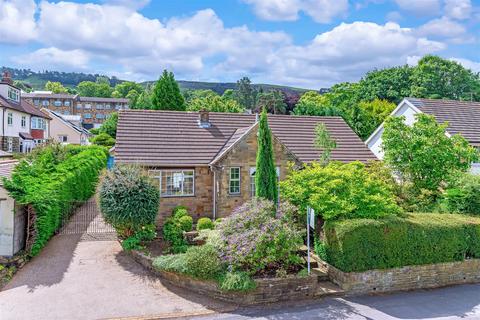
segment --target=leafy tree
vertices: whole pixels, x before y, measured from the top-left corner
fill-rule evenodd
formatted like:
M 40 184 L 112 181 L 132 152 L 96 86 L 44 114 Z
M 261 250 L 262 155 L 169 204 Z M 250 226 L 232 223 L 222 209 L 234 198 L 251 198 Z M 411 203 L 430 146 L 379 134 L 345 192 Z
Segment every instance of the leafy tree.
M 110 148 L 114 146 L 116 141 L 115 140 L 115 139 L 106 133 L 102 132 L 93 138 L 91 142 L 96 145 L 98 145 Z
M 315 147 L 319 148 L 322 152 L 320 156 L 320 160 L 322 164 L 326 165 L 330 161 L 331 151 L 336 148 L 336 142 L 330 135 L 324 123 L 319 123 L 315 129 L 315 139 L 314 141 Z
M 236 100 L 221 97 L 212 91 L 204 96 L 195 98 L 188 103 L 187 107 L 187 111 L 194 111 L 207 110 L 213 112 L 226 112 L 239 113 L 245 110 L 240 106 Z
M 118 121 L 118 114 L 116 113 L 112 113 L 102 124 L 99 129 L 98 128 L 99 133 L 105 133 L 114 138 L 116 138 L 117 125 Z
M 293 111 L 295 115 L 325 116 L 337 116 L 342 115 L 340 111 L 331 105 L 327 95 L 322 95 L 315 91 L 308 91 L 301 96 Z
M 438 124 L 433 116 L 419 113 L 413 126 L 409 126 L 404 123 L 406 117 L 391 117 L 386 120 L 384 128 L 383 139 L 384 158 L 386 162 L 394 171 L 398 172 L 403 180 L 410 183 L 414 190 L 429 190 L 435 193 L 452 175 L 468 170 L 472 162 L 478 158 L 477 151 L 460 135 L 454 135 L 450 138 L 446 134 L 447 124 Z
M 458 100 L 471 100 L 480 101 L 480 79 L 478 74 L 474 74 L 471 70 L 465 68 L 457 62 L 444 59 L 437 56 L 427 55 L 420 60 L 414 70 L 412 76 L 412 95 L 421 98 L 444 98 Z
M 109 84 L 103 82 L 101 83 L 97 83 L 95 89 L 95 97 L 101 97 L 108 98 L 112 97 L 112 89 Z
M 133 109 L 152 109 L 152 91 L 151 87 L 147 87 L 147 89 L 139 95 L 135 102 L 132 106 Z
M 90 97 L 95 97 L 97 92 L 97 85 L 95 82 L 89 81 L 82 81 L 84 82 L 80 82 L 77 87 L 78 94 L 81 96 Z
M 235 98 L 235 91 L 232 89 L 227 89 L 227 91 L 226 89 L 222 95 L 222 98 L 227 99 L 229 99 L 234 100 Z
M 237 81 L 235 96 L 236 94 L 236 98 L 240 104 L 242 106 L 246 109 L 253 110 L 255 106 L 257 93 L 253 86 L 252 87 L 251 81 L 248 77 L 244 77 Z
M 67 90 L 60 82 L 56 82 L 48 81 L 45 85 L 45 89 L 54 93 L 66 93 L 67 91 Z
M 258 128 L 258 146 L 256 162 L 255 182 L 256 192 L 256 196 L 262 198 L 272 201 L 277 204 L 278 196 L 277 180 L 276 169 L 274 159 L 272 136 L 270 129 L 268 125 L 267 113 L 265 109 L 262 110 Z
M 178 84 L 175 80 L 173 73 L 166 70 L 165 69 L 162 75 L 155 85 L 153 90 L 152 101 L 152 108 L 156 110 L 174 110 L 185 111 L 185 101 L 180 91 Z
M 267 92 L 262 92 L 257 95 L 257 99 L 256 110 L 259 111 L 265 109 L 270 113 L 275 114 L 285 114 L 287 105 L 284 101 L 283 93 L 279 90 L 271 90 Z
M 112 94 L 113 97 L 121 98 L 125 98 L 130 94 L 132 90 L 138 92 L 136 93 L 141 94 L 144 90 L 144 89 L 140 84 L 133 82 L 129 81 L 125 81 L 116 85 Z
M 136 105 L 137 103 L 138 97 L 139 99 L 140 93 L 138 91 L 131 89 L 133 90 L 130 90 L 128 94 L 127 94 L 125 98 L 127 98 L 129 101 L 130 105 Z
M 374 101 L 368 102 L 363 101 L 358 104 L 359 111 L 358 114 L 359 121 L 364 125 L 358 128 L 359 132 L 358 131 L 359 136 L 365 141 L 373 132 L 391 113 L 395 109 L 396 105 L 386 100 L 375 99 Z

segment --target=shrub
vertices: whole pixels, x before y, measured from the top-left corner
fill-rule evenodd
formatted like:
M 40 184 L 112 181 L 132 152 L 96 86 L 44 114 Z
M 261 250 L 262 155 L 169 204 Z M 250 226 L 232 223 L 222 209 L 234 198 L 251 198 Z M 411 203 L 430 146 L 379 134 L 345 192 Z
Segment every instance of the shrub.
M 35 229 L 36 233 L 30 252 L 31 256 L 38 254 L 62 223 L 79 203 L 87 200 L 94 194 L 100 171 L 106 166 L 107 152 L 105 148 L 95 146 L 83 147 L 62 146 L 55 143 L 41 148 L 37 148 L 34 152 L 16 166 L 10 180 L 4 179 L 4 186 L 18 203 L 32 206 L 36 211 Z
M 199 279 L 214 279 L 221 273 L 222 267 L 221 261 L 218 257 L 218 252 L 211 245 L 205 245 L 199 246 L 190 247 L 185 253 L 170 255 L 160 256 L 155 259 L 153 265 L 156 269 L 175 272 L 186 274 Z
M 166 219 L 163 228 L 163 239 L 168 242 L 170 246 L 170 250 L 174 253 L 181 253 L 186 251 L 188 247 L 186 240 L 184 238 L 183 233 L 186 232 L 191 231 L 193 226 L 193 220 L 191 216 L 189 216 L 187 211 L 185 207 L 179 207 L 181 206 L 175 208 L 172 212 L 172 216 Z
M 156 225 L 148 225 L 143 227 L 138 231 L 131 236 L 127 238 L 122 241 L 122 246 L 124 250 L 141 250 L 145 248 L 145 244 L 155 239 L 156 235 Z
M 396 203 L 396 198 L 391 188 L 386 182 L 376 178 L 365 169 L 365 165 L 359 162 L 344 164 L 332 162 L 326 166 L 315 163 L 307 166 L 302 170 L 293 170 L 281 184 L 281 188 L 284 198 L 301 209 L 302 215 L 306 214 L 306 206 L 312 207 L 325 220 L 333 220 L 343 218 L 376 218 L 402 212 Z
M 220 249 L 222 260 L 237 270 L 242 270 L 253 274 L 268 267 L 281 267 L 286 268 L 291 265 L 299 263 L 299 258 L 296 252 L 303 243 L 300 231 L 296 229 L 294 224 L 289 220 L 287 216 L 275 217 L 275 206 L 273 202 L 267 200 L 255 199 L 244 204 L 238 208 L 217 227 L 224 245 Z
M 104 146 L 105 147 L 110 148 L 115 145 L 116 141 L 115 139 L 106 133 L 100 133 L 91 140 L 92 143 L 96 145 Z
M 227 272 L 221 275 L 218 280 L 218 284 L 220 289 L 226 291 L 241 291 L 243 292 L 252 290 L 256 288 L 256 284 L 254 280 L 250 276 L 247 272 L 242 272 L 236 271 L 238 272 Z
M 126 237 L 130 236 L 141 229 L 143 226 L 155 224 L 159 203 L 159 192 L 158 188 L 154 186 L 149 177 L 143 173 L 139 167 L 133 166 L 120 165 L 114 167 L 113 170 L 106 172 L 100 185 L 99 192 L 99 202 L 101 211 L 106 221 L 112 224 L 117 230 L 121 236 Z
M 480 215 L 480 176 L 471 174 L 465 174 L 460 177 L 446 189 L 442 196 L 442 204 L 448 212 L 457 213 L 466 213 Z
M 466 258 L 480 258 L 480 218 L 469 217 L 461 215 L 423 213 L 419 214 L 408 214 L 403 218 L 392 216 L 377 220 L 367 219 L 356 219 L 327 222 L 324 227 L 326 242 L 327 261 L 345 272 L 356 272 L 374 269 L 384 269 L 404 266 L 429 264 L 464 260 Z
M 206 217 L 202 217 L 197 221 L 197 225 L 196 227 L 197 231 L 208 229 L 214 229 L 214 224 L 210 218 Z

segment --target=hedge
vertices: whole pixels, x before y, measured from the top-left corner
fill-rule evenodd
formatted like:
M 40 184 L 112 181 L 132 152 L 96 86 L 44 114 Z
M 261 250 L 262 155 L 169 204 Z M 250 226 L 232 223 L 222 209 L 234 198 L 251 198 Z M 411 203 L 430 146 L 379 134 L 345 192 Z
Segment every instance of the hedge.
M 462 215 L 448 214 L 415 213 L 408 214 L 403 217 L 391 216 L 376 220 L 368 219 L 357 219 L 337 221 L 329 221 L 324 225 L 326 254 L 327 261 L 334 266 L 346 272 L 359 272 L 374 269 L 385 269 L 406 266 L 461 261 L 467 258 L 480 258 L 480 218 Z
M 38 152 L 32 157 L 28 158 L 17 165 L 10 180 L 4 180 L 4 186 L 18 203 L 26 205 L 32 205 L 36 213 L 35 228 L 36 232 L 35 239 L 30 252 L 32 256 L 38 254 L 48 241 L 61 226 L 63 219 L 68 216 L 78 203 L 87 200 L 94 194 L 100 171 L 105 167 L 108 153 L 104 147 L 70 147 L 48 146 Z

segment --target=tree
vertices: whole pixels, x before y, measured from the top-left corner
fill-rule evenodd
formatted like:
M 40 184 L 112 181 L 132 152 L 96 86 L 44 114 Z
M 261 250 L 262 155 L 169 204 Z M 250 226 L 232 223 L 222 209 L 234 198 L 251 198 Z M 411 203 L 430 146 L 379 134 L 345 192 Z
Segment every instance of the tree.
M 384 159 L 389 166 L 400 175 L 401 179 L 410 183 L 415 190 L 419 191 L 423 189 L 436 193 L 439 189 L 450 177 L 459 172 L 464 172 L 468 170 L 472 162 L 478 158 L 477 152 L 461 135 L 457 134 L 450 137 L 446 135 L 447 124 L 438 124 L 433 116 L 422 114 L 417 114 L 415 123 L 411 126 L 405 124 L 405 117 L 388 117 L 384 125 L 383 140 Z
M 357 122 L 361 122 L 362 126 L 358 126 L 358 134 L 362 140 L 366 140 L 374 131 L 391 113 L 395 109 L 396 105 L 386 100 L 376 99 L 370 102 L 363 101 L 358 104 L 359 112 L 358 110 Z
M 105 133 L 114 138 L 116 138 L 117 125 L 118 121 L 118 113 L 112 113 L 102 124 L 99 129 L 99 133 Z
M 79 83 L 77 87 L 78 94 L 81 96 L 90 97 L 95 97 L 97 90 L 96 92 L 97 85 L 95 82 L 89 81 L 83 81 Z
M 284 101 L 283 93 L 279 90 L 269 90 L 271 91 L 259 93 L 257 96 L 257 100 L 256 109 L 258 111 L 265 109 L 270 113 L 275 114 L 285 114 L 287 105 Z
M 93 138 L 91 142 L 96 145 L 104 146 L 108 148 L 110 148 L 115 145 L 115 139 L 106 133 L 102 132 Z
M 202 97 L 195 98 L 188 103 L 186 111 L 194 111 L 207 110 L 213 112 L 224 112 L 239 113 L 245 110 L 240 106 L 236 100 L 221 97 L 215 93 L 212 92 Z
M 66 93 L 67 91 L 67 90 L 60 82 L 56 82 L 48 81 L 47 82 L 45 85 L 45 90 L 50 91 L 57 94 L 60 93 Z
M 324 123 L 319 123 L 315 129 L 315 137 L 314 144 L 317 148 L 321 150 L 322 152 L 320 156 L 320 160 L 323 165 L 327 165 L 330 160 L 331 151 L 336 148 L 336 142 L 330 135 Z
M 327 95 L 322 95 L 315 91 L 308 91 L 301 96 L 293 111 L 295 115 L 323 116 L 337 116 L 342 115 L 340 111 L 331 105 Z
M 156 110 L 174 110 L 185 111 L 185 102 L 183 97 L 180 91 L 178 84 L 175 80 L 173 73 L 166 70 L 164 70 L 162 75 L 157 82 L 153 90 L 152 101 L 152 108 Z
M 248 77 L 244 77 L 237 81 L 235 96 L 237 100 L 244 108 L 249 110 L 253 110 L 256 104 L 256 98 L 257 94 L 256 90 L 252 87 L 251 81 Z
M 133 110 L 134 109 L 152 109 L 152 91 L 151 87 L 147 87 L 145 91 L 140 94 L 136 100 L 134 105 L 132 105 Z
M 437 56 L 427 55 L 420 60 L 414 70 L 412 76 L 412 86 L 411 90 L 413 96 L 421 98 L 444 98 L 458 100 L 469 100 L 480 101 L 480 79 L 478 74 L 474 74 L 471 70 L 463 68 L 459 63 L 441 58 Z
M 125 98 L 130 94 L 132 90 L 136 92 L 140 95 L 144 90 L 144 89 L 140 84 L 133 82 L 129 81 L 125 81 L 116 85 L 112 94 L 113 97 L 121 98 Z
M 255 182 L 256 192 L 256 196 L 262 198 L 273 201 L 276 204 L 278 199 L 277 177 L 273 150 L 272 135 L 268 123 L 267 113 L 265 109 L 261 112 L 261 115 L 258 127 L 258 146 L 256 162 Z

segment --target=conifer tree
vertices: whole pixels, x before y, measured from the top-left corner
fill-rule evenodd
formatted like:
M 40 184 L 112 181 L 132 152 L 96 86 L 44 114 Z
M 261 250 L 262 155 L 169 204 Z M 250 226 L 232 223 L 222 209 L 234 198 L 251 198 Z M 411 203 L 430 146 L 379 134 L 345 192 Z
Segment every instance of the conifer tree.
M 268 125 L 268 122 L 266 109 L 263 109 L 258 126 L 258 141 L 255 178 L 256 196 L 262 198 L 270 200 L 277 204 L 278 197 L 277 178 L 274 157 L 271 131 Z
M 162 75 L 159 79 L 155 85 L 153 92 L 152 99 L 152 109 L 157 110 L 172 110 L 185 111 L 185 102 L 183 97 L 180 91 L 178 84 L 175 80 L 173 73 L 166 70 L 164 70 Z

